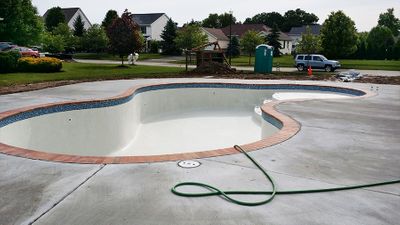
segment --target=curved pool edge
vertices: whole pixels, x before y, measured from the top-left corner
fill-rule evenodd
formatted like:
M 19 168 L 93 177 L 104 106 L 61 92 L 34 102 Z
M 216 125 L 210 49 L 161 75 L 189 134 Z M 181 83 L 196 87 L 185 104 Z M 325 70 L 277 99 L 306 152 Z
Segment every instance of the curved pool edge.
M 172 161 L 206 158 L 240 153 L 232 147 L 227 148 L 187 153 L 181 153 L 161 155 L 141 156 L 82 156 L 43 152 L 27 149 L 11 146 L 0 142 L 0 153 L 8 155 L 26 158 L 30 159 L 66 163 L 95 164 L 113 164 L 142 163 Z M 170 88 L 179 85 L 186 87 L 197 85 L 211 86 L 213 85 L 241 87 L 247 86 L 260 87 L 283 85 L 290 87 L 299 87 L 336 89 L 338 90 L 362 93 L 364 95 L 357 96 L 353 96 L 349 99 L 372 97 L 375 93 L 365 90 L 333 86 L 302 84 L 289 84 L 285 83 L 279 84 L 259 84 L 237 83 L 215 82 L 186 82 L 178 83 L 175 82 L 171 83 L 161 83 L 146 85 L 138 85 L 130 88 L 121 94 L 108 98 L 101 99 L 73 101 L 43 104 L 25 107 L 0 113 L 0 121 L 4 121 L 7 118 L 15 117 L 24 113 L 33 112 L 40 109 L 44 110 L 58 107 L 69 106 L 97 104 L 101 104 L 114 101 L 122 101 L 131 98 L 135 95 L 143 91 L 165 88 Z M 286 102 L 312 100 L 314 99 L 298 99 L 294 100 L 289 100 L 275 101 L 262 105 L 262 112 L 281 123 L 282 127 L 278 132 L 268 137 L 255 142 L 242 145 L 243 149 L 250 152 L 278 144 L 283 142 L 289 139 L 299 132 L 301 126 L 297 121 L 286 115 L 276 110 L 275 107 L 280 104 Z M 77 110 L 73 108 L 69 110 Z

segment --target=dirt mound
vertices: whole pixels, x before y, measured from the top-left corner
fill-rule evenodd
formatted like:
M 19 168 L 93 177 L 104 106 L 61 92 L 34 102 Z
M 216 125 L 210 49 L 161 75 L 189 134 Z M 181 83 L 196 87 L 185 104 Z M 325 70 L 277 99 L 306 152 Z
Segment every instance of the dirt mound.
M 190 72 L 190 73 L 197 74 L 234 74 L 237 72 L 236 69 L 232 68 L 231 69 L 228 65 L 219 63 L 217 62 L 207 62 L 209 63 L 204 63 Z

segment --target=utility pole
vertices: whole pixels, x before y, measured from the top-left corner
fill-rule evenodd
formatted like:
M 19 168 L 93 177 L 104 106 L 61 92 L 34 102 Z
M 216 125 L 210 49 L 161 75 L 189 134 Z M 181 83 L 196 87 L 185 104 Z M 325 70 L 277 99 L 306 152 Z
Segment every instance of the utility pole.
M 232 29 L 233 11 L 231 10 L 229 11 L 230 15 L 230 21 L 229 36 L 229 53 L 228 51 L 229 55 L 229 66 L 231 66 L 232 50 Z

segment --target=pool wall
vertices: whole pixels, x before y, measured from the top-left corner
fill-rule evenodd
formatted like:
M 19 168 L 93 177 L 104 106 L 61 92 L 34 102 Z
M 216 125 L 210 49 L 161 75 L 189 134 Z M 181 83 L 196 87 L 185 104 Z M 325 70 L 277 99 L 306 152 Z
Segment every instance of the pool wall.
M 163 156 L 133 157 L 81 157 L 62 154 L 40 152 L 12 146 L 16 143 L 28 146 L 45 141 L 51 146 L 60 141 L 68 142 L 68 147 L 72 150 L 83 143 L 91 143 L 91 146 L 84 146 L 87 151 L 107 151 L 122 148 L 130 142 L 134 136 L 139 123 L 156 120 L 161 115 L 173 115 L 175 110 L 180 106 L 192 110 L 202 110 L 196 102 L 184 101 L 184 88 L 216 88 L 215 92 L 236 92 L 231 89 L 241 89 L 244 94 L 249 96 L 252 101 L 234 95 L 229 99 L 217 99 L 219 95 L 209 90 L 205 92 L 198 91 L 199 97 L 205 97 L 216 100 L 209 107 L 222 108 L 247 106 L 256 102 L 260 102 L 260 97 L 254 94 L 253 90 L 310 90 L 336 92 L 360 96 L 366 95 L 364 91 L 337 87 L 277 84 L 269 85 L 211 83 L 173 83 L 138 87 L 133 88 L 122 94 L 113 98 L 93 101 L 71 102 L 35 106 L 6 112 L 0 114 L 0 128 L 7 126 L 7 132 L 0 130 L 0 142 L 7 140 L 7 144 L 0 143 L 0 152 L 30 158 L 67 162 L 90 163 L 119 163 L 175 160 L 185 158 L 193 158 L 206 157 L 236 153 L 230 148 L 193 153 L 179 154 L 174 154 Z M 262 106 L 262 113 L 263 123 L 270 123 L 281 129 L 277 134 L 262 140 L 244 146 L 248 150 L 253 150 L 279 143 L 293 136 L 300 128 L 298 123 L 286 116 L 274 110 L 274 105 L 281 102 L 276 102 Z M 56 126 L 48 126 L 49 121 L 40 121 L 45 114 L 57 120 L 65 121 L 63 126 L 73 130 L 77 130 L 72 139 Z M 153 95 L 155 90 L 161 91 L 165 89 L 175 89 L 182 98 L 175 98 L 164 101 L 159 99 L 160 95 Z M 22 131 L 30 131 L 33 136 L 22 139 L 15 134 Z M 39 124 L 43 124 L 43 127 L 30 127 L 28 118 L 39 120 Z M 44 136 L 39 130 L 45 130 L 50 128 L 53 137 Z M 143 95 L 138 93 L 146 93 L 147 98 L 143 100 Z M 93 111 L 96 111 L 97 117 L 93 119 Z M 69 118 L 64 117 L 65 112 L 69 112 Z M 154 101 L 158 104 L 147 104 Z M 128 122 L 131 126 L 125 126 Z M 60 149 L 61 153 L 66 149 Z M 126 104 L 131 105 L 126 108 Z M 85 122 L 87 126 L 82 126 Z M 107 132 L 97 132 L 103 130 Z

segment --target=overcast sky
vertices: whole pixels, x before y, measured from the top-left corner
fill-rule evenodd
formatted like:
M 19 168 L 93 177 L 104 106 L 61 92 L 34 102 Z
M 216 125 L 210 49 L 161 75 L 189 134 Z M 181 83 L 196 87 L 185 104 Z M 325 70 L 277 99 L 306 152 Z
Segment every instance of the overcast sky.
M 202 0 L 198 1 L 182 0 L 149 0 L 145 1 L 123 0 L 32 0 L 32 2 L 38 9 L 41 16 L 48 9 L 55 6 L 66 7 L 80 7 L 92 23 L 101 23 L 106 13 L 110 9 L 117 10 L 120 15 L 126 8 L 133 13 L 153 13 L 164 12 L 180 25 L 192 19 L 197 20 L 201 20 L 207 17 L 209 13 L 222 13 L 232 10 L 235 17 L 240 21 L 244 21 L 247 17 L 251 17 L 258 13 L 275 11 L 283 14 L 288 10 L 299 8 L 315 14 L 319 17 L 321 25 L 327 17 L 332 11 L 343 10 L 345 14 L 351 17 L 355 23 L 358 31 L 368 31 L 376 25 L 380 13 L 384 12 L 389 8 L 394 8 L 396 17 L 400 19 L 400 0 L 278 0 L 274 1 L 268 0 Z

